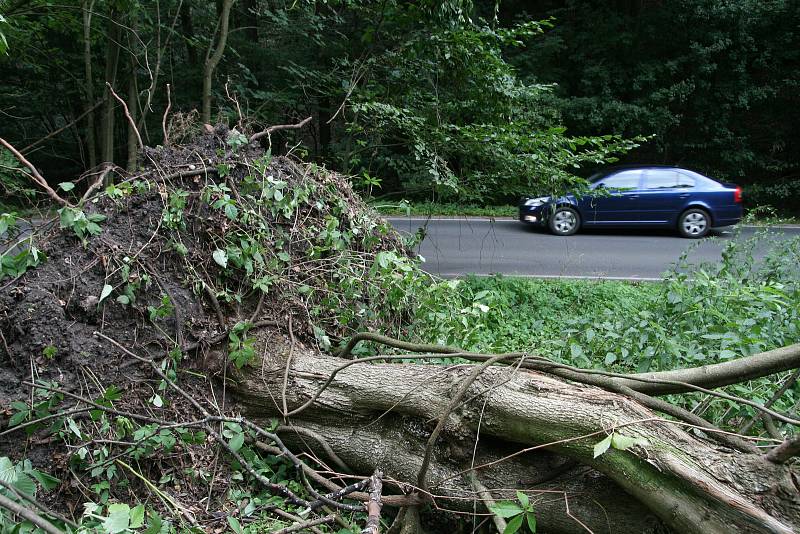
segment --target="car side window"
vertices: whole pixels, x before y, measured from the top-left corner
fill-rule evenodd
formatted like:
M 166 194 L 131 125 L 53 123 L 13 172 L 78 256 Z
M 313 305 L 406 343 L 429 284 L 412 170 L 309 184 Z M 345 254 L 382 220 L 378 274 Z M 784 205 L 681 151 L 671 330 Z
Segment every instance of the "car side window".
M 645 173 L 644 188 L 650 190 L 659 190 L 672 189 L 676 187 L 678 183 L 678 173 L 673 170 L 649 170 Z
M 682 173 L 677 173 L 678 175 L 676 187 L 679 188 L 691 188 L 696 186 L 696 180 L 692 177 Z
M 624 189 L 638 189 L 642 172 L 641 170 L 630 170 L 628 171 L 623 171 L 602 179 L 602 183 L 601 186 L 607 189 L 621 190 Z

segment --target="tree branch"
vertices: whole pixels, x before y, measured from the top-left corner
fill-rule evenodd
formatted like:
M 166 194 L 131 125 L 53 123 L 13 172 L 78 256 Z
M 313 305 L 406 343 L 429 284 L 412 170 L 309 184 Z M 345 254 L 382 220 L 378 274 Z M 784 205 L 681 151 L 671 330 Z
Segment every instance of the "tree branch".
M 277 125 L 269 127 L 261 132 L 254 134 L 249 138 L 249 142 L 253 142 L 265 136 L 269 136 L 273 133 L 277 131 L 284 130 L 290 130 L 299 129 L 305 126 L 309 122 L 311 121 L 312 117 L 310 116 L 302 121 L 296 124 L 291 124 Z
M 64 534 L 62 531 L 47 520 L 43 518 L 31 510 L 16 502 L 0 494 L 0 506 L 29 521 L 49 534 Z
M 135 133 L 140 150 L 144 150 L 144 145 L 140 134 L 133 118 L 130 113 L 129 109 L 126 103 L 114 90 L 110 83 L 106 81 L 106 84 L 110 92 L 116 100 L 120 102 L 123 108 L 124 113 L 129 123 L 131 129 Z
M 800 433 L 788 439 L 778 446 L 767 453 L 766 458 L 770 461 L 778 464 L 787 462 L 791 458 L 800 454 Z
M 63 206 L 73 206 L 69 202 L 61 197 L 48 184 L 32 163 L 27 160 L 20 152 L 4 139 L 0 137 L 0 144 L 6 148 L 24 165 L 29 168 L 32 174 L 30 175 L 34 182 L 40 186 L 48 195 L 54 201 Z
M 707 388 L 715 388 L 747 381 L 800 367 L 800 343 L 729 361 L 705 366 L 654 373 L 644 373 L 632 376 L 646 378 L 659 381 L 682 382 Z M 689 391 L 686 387 L 673 383 L 637 383 L 622 380 L 625 385 L 635 390 L 654 395 L 661 395 L 685 392 Z
M 379 534 L 380 530 L 380 517 L 382 506 L 382 482 L 383 472 L 376 468 L 369 480 L 370 492 L 370 498 L 367 507 L 368 517 L 365 528 L 361 532 L 361 534 Z

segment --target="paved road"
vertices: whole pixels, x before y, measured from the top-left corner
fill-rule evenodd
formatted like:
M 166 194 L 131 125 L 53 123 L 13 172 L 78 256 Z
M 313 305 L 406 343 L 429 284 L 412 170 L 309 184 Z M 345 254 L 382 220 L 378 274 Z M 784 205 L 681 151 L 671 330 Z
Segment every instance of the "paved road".
M 412 233 L 427 222 L 427 234 L 418 251 L 426 259 L 425 270 L 443 277 L 454 277 L 470 273 L 481 274 L 497 273 L 532 276 L 656 280 L 674 263 L 687 248 L 696 246 L 688 256 L 693 263 L 719 260 L 722 247 L 732 239 L 746 239 L 757 231 L 751 227 L 741 228 L 739 236 L 732 230 L 714 232 L 711 237 L 697 242 L 681 238 L 674 233 L 666 231 L 651 231 L 597 230 L 579 233 L 569 237 L 556 237 L 543 230 L 528 227 L 514 220 L 492 220 L 478 218 L 436 219 L 392 217 L 390 221 L 399 231 Z M 784 239 L 800 236 L 800 227 L 784 227 L 771 230 Z

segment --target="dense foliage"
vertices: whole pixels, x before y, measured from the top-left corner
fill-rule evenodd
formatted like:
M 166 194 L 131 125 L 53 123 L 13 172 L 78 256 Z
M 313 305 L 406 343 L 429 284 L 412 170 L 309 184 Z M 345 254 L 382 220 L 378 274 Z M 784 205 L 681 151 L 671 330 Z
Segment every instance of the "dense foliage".
M 800 170 L 800 104 L 798 88 L 800 83 L 800 3 L 783 0 L 760 1 L 679 0 L 666 2 L 561 0 L 536 3 L 536 8 L 525 2 L 503 2 L 503 20 L 516 20 L 522 12 L 534 17 L 555 16 L 554 28 L 523 50 L 513 54 L 513 62 L 526 82 L 557 83 L 551 102 L 561 111 L 565 124 L 577 134 L 601 131 L 625 135 L 656 134 L 654 139 L 629 155 L 626 161 L 681 164 L 721 179 L 759 185 L 749 190 L 751 203 L 798 210 L 797 195 L 786 194 L 785 188 L 796 188 Z
M 759 235 L 746 241 L 730 241 L 723 251 L 723 261 L 717 264 L 687 265 L 683 259 L 658 283 L 633 284 L 615 281 L 561 281 L 492 277 L 443 282 L 453 293 L 435 293 L 436 302 L 421 308 L 412 332 L 421 338 L 474 351 L 501 352 L 528 351 L 580 367 L 609 369 L 620 373 L 668 370 L 716 363 L 800 342 L 800 239 L 773 242 L 767 235 Z M 735 428 L 753 414 L 751 410 L 717 399 L 704 408 L 709 418 Z M 731 387 L 734 393 L 752 399 L 768 400 L 779 382 L 765 379 Z M 779 401 L 782 410 L 791 411 L 800 397 L 800 390 L 795 386 Z M 770 249 L 764 260 L 754 261 L 754 250 Z M 689 397 L 677 401 L 695 407 L 700 399 Z

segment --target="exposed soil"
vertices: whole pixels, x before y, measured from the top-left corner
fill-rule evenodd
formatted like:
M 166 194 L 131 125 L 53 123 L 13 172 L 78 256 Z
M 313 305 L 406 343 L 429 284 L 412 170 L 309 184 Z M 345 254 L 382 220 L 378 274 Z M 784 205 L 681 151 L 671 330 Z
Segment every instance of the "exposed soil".
M 359 242 L 349 243 L 349 252 L 372 256 L 382 250 L 405 251 L 402 244 L 357 197 L 344 177 L 283 157 L 273 158 L 265 169 L 253 170 L 265 151 L 255 143 L 232 149 L 228 128 L 219 127 L 186 145 L 145 150 L 146 170 L 121 182 L 132 186 L 128 194 L 113 198 L 105 193 L 86 205 L 84 212 L 106 216 L 99 233 L 82 242 L 71 229 L 60 229 L 58 220 L 49 221 L 38 228 L 38 245 L 47 255 L 46 261 L 14 282 L 4 281 L 0 299 L 0 432 L 16 411 L 8 407 L 12 401 L 31 401 L 30 381 L 44 383 L 85 398 L 98 399 L 111 385 L 122 391 L 113 408 L 179 421 L 192 418 L 189 404 L 173 395 L 160 407 L 152 399 L 165 394 L 152 370 L 94 334 L 99 331 L 141 356 L 165 362 L 181 348 L 180 384 L 213 411 L 227 409 L 219 377 L 228 369 L 221 361 L 208 361 L 211 346 L 226 346 L 228 331 L 239 321 L 269 322 L 275 334 L 286 335 L 290 316 L 293 337 L 316 345 L 308 310 L 310 300 L 297 293 L 297 286 L 330 283 L 324 266 L 330 252 L 309 260 L 310 236 L 330 220 L 329 198 L 344 199 L 349 209 L 335 214 L 341 229 L 369 221 L 375 244 L 367 249 Z M 268 230 L 301 268 L 288 268 L 274 279 L 266 295 L 246 289 L 244 270 L 223 276 L 221 268 L 212 258 L 213 252 L 230 232 L 247 231 L 248 221 L 233 221 L 201 198 L 208 184 L 228 184 L 230 197 L 237 198 L 239 180 L 255 174 L 288 183 L 288 190 L 308 184 L 312 198 L 288 217 L 280 213 L 267 217 Z M 215 507 L 205 505 L 226 492 L 229 476 L 219 476 L 225 462 L 217 462 L 210 442 L 194 445 L 179 444 L 138 467 L 152 480 L 173 476 L 172 496 L 188 505 L 195 517 L 215 517 Z M 30 459 L 35 465 L 65 481 L 54 500 L 59 508 L 74 509 L 89 498 L 86 487 L 97 480 L 71 478 L 67 469 L 81 440 L 71 437 L 72 448 L 65 448 L 62 439 L 47 437 L 45 424 L 29 434 L 21 431 L 0 436 L 0 456 Z M 183 224 L 169 228 L 165 217 L 174 191 L 186 191 Z M 216 478 L 211 491 L 184 472 L 187 467 Z M 60 402 L 52 402 L 51 412 L 76 406 L 76 400 L 64 395 Z M 136 287 L 134 302 L 119 302 L 126 284 Z M 241 298 L 215 304 L 210 295 L 226 292 Z M 171 309 L 162 316 L 151 317 L 166 296 Z M 100 302 L 106 283 L 114 289 Z M 75 420 L 88 419 L 85 413 L 74 415 Z M 134 491 L 138 483 L 135 478 L 127 491 Z M 219 177 L 222 168 L 229 170 L 228 177 Z

